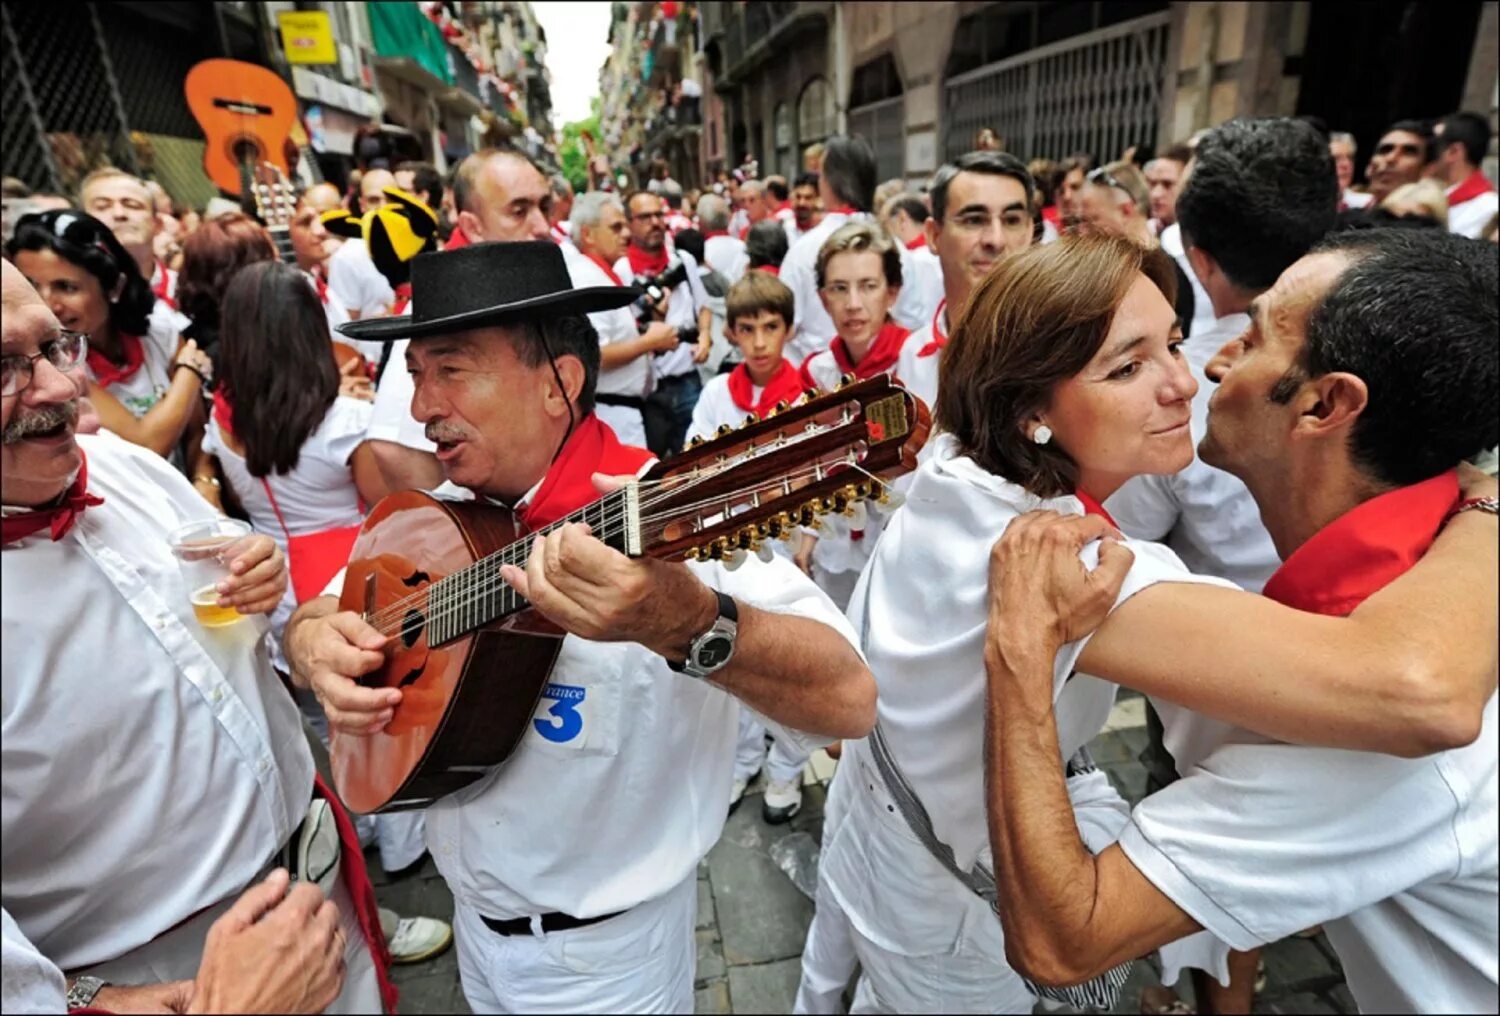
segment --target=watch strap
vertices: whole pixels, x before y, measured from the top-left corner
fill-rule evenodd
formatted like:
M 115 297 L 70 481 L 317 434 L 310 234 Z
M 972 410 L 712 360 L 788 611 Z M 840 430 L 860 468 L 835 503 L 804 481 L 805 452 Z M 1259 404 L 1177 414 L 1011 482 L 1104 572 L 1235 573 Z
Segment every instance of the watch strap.
M 101 989 L 109 983 L 97 977 L 86 975 L 82 975 L 74 979 L 73 984 L 67 989 L 66 1002 L 69 1010 L 89 1008 Z

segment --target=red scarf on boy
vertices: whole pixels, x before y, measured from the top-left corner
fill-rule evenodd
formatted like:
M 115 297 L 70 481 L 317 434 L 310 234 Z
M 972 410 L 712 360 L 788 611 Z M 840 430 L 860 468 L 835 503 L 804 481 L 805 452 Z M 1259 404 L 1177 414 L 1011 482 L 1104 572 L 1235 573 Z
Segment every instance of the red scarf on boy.
M 761 419 L 765 419 L 778 403 L 784 401 L 790 404 L 806 391 L 798 371 L 791 362 L 783 358 L 776 371 L 764 387 L 758 400 L 753 398 L 754 384 L 746 364 L 742 362 L 733 369 L 728 376 L 728 390 L 736 407 Z

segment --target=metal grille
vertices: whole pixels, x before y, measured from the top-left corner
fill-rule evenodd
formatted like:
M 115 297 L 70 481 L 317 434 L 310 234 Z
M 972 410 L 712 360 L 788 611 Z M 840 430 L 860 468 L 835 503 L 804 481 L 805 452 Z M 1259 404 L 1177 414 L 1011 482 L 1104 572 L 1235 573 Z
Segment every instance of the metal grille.
M 107 64 L 107 59 L 89 4 L 56 0 L 50 3 L 3 4 L 5 51 L 4 172 L 37 187 L 70 193 L 91 169 L 110 163 L 135 171 L 137 167 Z
M 904 176 L 905 134 L 904 98 L 898 97 L 852 109 L 848 115 L 849 133 L 863 136 L 872 146 L 876 159 L 878 181 Z
M 1065 157 L 1075 152 L 1090 152 L 1102 159 L 1112 159 L 1133 142 L 1155 146 L 1166 67 L 1170 12 L 1160 12 L 1036 49 L 953 78 L 945 85 L 946 115 L 945 153 L 950 160 L 969 151 L 979 128 L 992 127 L 1002 136 L 1006 149 L 1024 159 Z

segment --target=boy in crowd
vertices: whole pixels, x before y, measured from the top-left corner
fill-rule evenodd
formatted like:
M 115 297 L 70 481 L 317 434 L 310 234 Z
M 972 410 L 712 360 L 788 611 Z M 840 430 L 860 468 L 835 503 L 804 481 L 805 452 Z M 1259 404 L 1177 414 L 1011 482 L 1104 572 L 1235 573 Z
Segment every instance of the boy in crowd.
M 728 373 L 713 377 L 704 388 L 694 412 L 689 437 L 712 438 L 720 425 L 739 427 L 750 417 L 764 419 L 781 403 L 793 403 L 806 390 L 796 367 L 782 355 L 795 316 L 793 294 L 779 279 L 765 272 L 749 272 L 729 290 L 726 302 L 726 339 L 738 348 L 744 359 Z M 769 767 L 762 817 L 770 824 L 785 823 L 801 809 L 801 775 L 807 760 L 806 753 L 775 739 L 768 752 L 765 741 L 766 728 L 757 716 L 742 705 L 730 811 L 735 808 L 764 765 Z M 784 543 L 769 544 L 775 550 L 791 556 Z

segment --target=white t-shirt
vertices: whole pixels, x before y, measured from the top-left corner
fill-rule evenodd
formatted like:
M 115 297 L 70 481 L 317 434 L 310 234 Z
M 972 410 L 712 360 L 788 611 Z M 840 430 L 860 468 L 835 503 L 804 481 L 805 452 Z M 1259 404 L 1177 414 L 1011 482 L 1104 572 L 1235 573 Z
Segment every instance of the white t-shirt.
M 667 313 L 663 323 L 679 329 L 696 328 L 700 309 L 709 306 L 709 297 L 703 286 L 698 263 L 689 252 L 679 251 L 674 255 L 686 267 L 686 278 L 669 293 Z M 682 342 L 674 349 L 654 355 L 653 371 L 657 378 L 671 377 L 695 371 L 697 365 L 693 362 L 694 344 Z M 637 281 L 628 257 L 621 257 L 612 267 L 625 285 L 633 285 Z
M 434 803 L 427 811 L 427 843 L 456 900 L 488 916 L 501 919 L 557 911 L 584 918 L 622 910 L 660 896 L 689 876 L 720 836 L 731 784 L 740 702 L 715 685 L 671 672 L 663 659 L 636 643 L 597 643 L 567 635 L 528 732 L 506 764 L 470 786 Z M 762 609 L 815 619 L 854 641 L 848 622 L 806 576 L 779 557 L 768 564 L 753 558 L 732 572 L 717 564 L 688 564 L 707 585 Z M 795 750 L 809 752 L 829 740 L 764 721 Z M 438 494 L 468 494 L 447 483 Z
M 904 270 L 910 274 L 904 275 L 903 291 L 908 287 L 915 287 L 916 297 L 912 302 L 909 312 L 924 324 L 929 323 L 945 295 L 941 261 L 925 244 L 916 248 L 908 248 L 910 255 L 909 263 L 902 266 Z
M 1104 505 L 1126 534 L 1140 539 L 1166 542 L 1193 573 L 1221 577 L 1249 591 L 1258 592 L 1282 562 L 1262 521 L 1259 508 L 1243 482 L 1231 474 L 1207 464 L 1196 456 L 1184 470 L 1169 476 L 1138 476 L 1126 482 Z M 1183 351 L 1199 387 L 1192 403 L 1192 438 L 1195 448 L 1206 433 L 1209 401 L 1217 387 L 1204 373 L 1207 364 L 1225 343 L 1241 334 L 1250 322 L 1247 314 L 1232 314 L 1218 320 L 1202 335 L 1195 334 L 1184 343 Z
M 1194 315 L 1191 323 L 1190 337 L 1206 333 L 1215 326 L 1216 319 L 1211 300 L 1194 271 L 1186 255 L 1179 222 L 1165 228 L 1159 238 L 1161 248 L 1174 258 L 1189 281 L 1194 295 Z
M 1373 203 L 1375 197 L 1368 193 L 1363 193 L 1350 190 L 1344 190 L 1341 199 L 1346 208 L 1359 209 L 1367 207 Z
M 1419 759 L 1276 743 L 1159 701 L 1155 702 L 1183 778 L 1138 804 L 1119 842 L 1125 853 L 1144 875 L 1200 924 L 1238 950 L 1252 949 L 1321 923 L 1339 956 L 1350 990 L 1362 1012 L 1494 1012 L 1499 988 L 1497 914 L 1497 700 L 1491 695 L 1478 739 L 1467 747 Z
M 607 370 L 600 369 L 596 385 L 596 394 L 643 398 L 650 392 L 653 383 L 652 358 L 649 354 L 642 354 L 621 365 Z M 595 414 L 612 429 L 624 444 L 643 448 L 647 444 L 641 410 L 632 407 L 601 404 L 596 404 Z M 633 340 L 639 336 L 634 315 L 627 306 L 611 310 L 592 313 L 587 316 L 598 332 L 601 348 L 614 343 Z M 616 284 L 601 267 L 571 243 L 560 244 L 574 288 L 610 287 Z
M 1450 232 L 1477 240 L 1484 228 L 1500 209 L 1500 195 L 1493 190 L 1488 190 L 1460 203 L 1450 203 L 1448 210 L 1448 228 Z M 1445 193 L 1450 196 L 1461 184 L 1446 188 Z
M 989 549 L 1013 519 L 1030 510 L 1047 509 L 1077 516 L 1084 509 L 1075 497 L 1041 499 L 986 471 L 961 453 L 952 435 L 938 433 L 917 472 L 904 506 L 891 516 L 848 608 L 879 686 L 879 720 L 888 747 L 931 818 L 936 836 L 952 848 L 958 865 L 967 871 L 977 862 L 993 870 L 986 818 L 983 747 L 987 689 L 983 659 L 988 616 Z M 888 951 L 913 958 L 955 952 L 966 938 L 994 943 L 992 954 L 1003 959 L 1000 928 L 987 907 L 928 852 L 891 802 L 864 740 L 848 743 L 833 787 L 845 814 L 832 837 L 826 828 L 819 873 L 859 933 Z M 1061 757 L 1068 758 L 1097 734 L 1110 714 L 1116 685 L 1073 672 L 1087 638 L 1063 646 L 1054 664 L 1054 692 Z M 1111 843 L 1125 821 L 1123 800 L 1095 780 L 1068 781 L 1084 841 L 1096 852 Z M 1135 558 L 1116 604 L 1159 581 L 1218 582 L 1191 577 L 1167 548 L 1128 540 Z M 1004 993 L 985 1005 L 1014 1012 L 1030 998 L 1019 978 L 1000 966 L 990 990 Z M 1097 543 L 1080 552 L 1086 567 L 1097 566 Z
M 37 533 L 0 552 L 5 597 L 0 602 L 3 688 L 0 751 L 4 775 L 0 869 L 4 906 L 41 952 L 65 971 L 85 967 L 126 954 L 202 909 L 240 892 L 304 818 L 311 794 L 314 768 L 296 707 L 270 667 L 259 618 L 209 630 L 198 623 L 165 536 L 180 523 L 215 517 L 209 505 L 161 458 L 106 433 L 76 439 L 87 456 L 89 489 L 105 502 L 87 510 L 59 542 Z
M 388 314 L 395 299 L 394 289 L 375 266 L 362 238 L 347 238 L 327 261 L 328 284 L 348 309 L 358 311 L 363 318 Z
M 251 476 L 244 457 L 227 445 L 217 420 L 211 418 L 205 426 L 203 449 L 217 456 L 224 475 L 257 531 L 270 535 L 286 552 L 288 533 L 297 536 L 360 525 L 364 517 L 349 460 L 367 437 L 373 405 L 360 399 L 338 396 L 319 425 L 302 445 L 296 466 L 288 474 L 274 474 L 266 478 L 286 526 L 285 533 L 260 478 Z M 271 619 L 273 631 L 279 636 L 296 605 L 296 594 L 289 583 L 281 605 Z
M 936 309 L 933 317 L 926 326 L 913 333 L 902 347 L 894 374 L 898 381 L 925 403 L 930 410 L 934 410 L 937 393 L 941 349 L 926 355 L 921 355 L 923 350 L 933 342 L 936 327 L 948 328 L 946 308 L 942 308 L 943 320 L 939 322 Z
M 140 419 L 165 395 L 170 386 L 169 369 L 176 354 L 180 339 L 176 320 L 183 317 L 158 300 L 150 318 L 147 333 L 140 337 L 143 349 L 143 364 L 129 378 L 111 383 L 105 389 L 118 400 L 135 418 Z M 92 380 L 98 381 L 91 369 L 88 374 Z
M 736 405 L 730 393 L 728 373 L 715 376 L 707 381 L 695 406 L 691 422 L 685 436 L 689 439 L 702 436 L 705 440 L 713 437 L 719 426 L 727 424 L 734 427 L 742 425 L 751 413 Z M 763 388 L 752 386 L 752 398 L 758 400 Z
M 49 960 L 40 953 L 16 924 L 8 911 L 0 910 L 0 970 L 4 985 L 0 992 L 0 1010 L 7 1014 L 54 1014 L 67 1012 L 66 985 L 62 972 Z
M 749 266 L 749 258 L 744 242 L 731 235 L 717 235 L 704 239 L 704 254 L 706 263 L 721 274 L 732 284 L 740 280 Z
M 826 348 L 836 334 L 836 330 L 819 297 L 816 275 L 817 256 L 824 242 L 839 228 L 849 222 L 874 222 L 873 216 L 862 213 L 850 214 L 831 212 L 825 214 L 819 225 L 806 233 L 792 245 L 781 266 L 780 279 L 794 293 L 796 321 L 784 355 L 798 365 L 811 354 Z M 920 311 L 926 297 L 920 286 L 903 288 L 889 315 L 904 327 L 918 329 L 930 320 L 931 310 L 925 315 Z M 911 252 L 897 243 L 901 259 L 903 280 L 913 277 Z
M 368 439 L 386 441 L 431 454 L 436 452 L 436 444 L 425 437 L 425 425 L 412 415 L 412 404 L 415 391 L 413 379 L 407 369 L 405 354 L 410 340 L 402 339 L 394 342 L 386 366 L 379 379 L 367 434 Z

